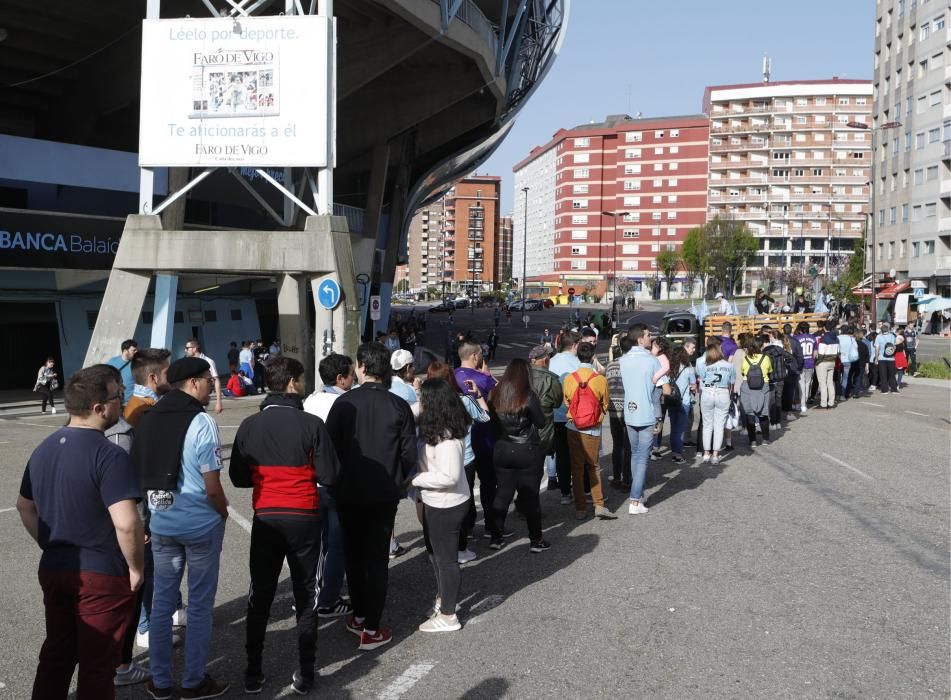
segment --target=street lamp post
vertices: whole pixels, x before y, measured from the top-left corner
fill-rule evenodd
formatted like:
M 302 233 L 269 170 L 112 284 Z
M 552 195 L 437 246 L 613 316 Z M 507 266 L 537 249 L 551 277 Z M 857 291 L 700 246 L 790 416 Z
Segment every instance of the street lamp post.
M 612 218 L 613 222 L 612 257 L 612 322 L 616 328 L 618 321 L 617 316 L 618 312 L 617 299 L 617 289 L 616 285 L 617 271 L 617 222 L 618 216 L 617 212 L 602 211 L 602 216 L 607 216 Z M 601 254 L 599 249 L 599 260 Z
M 527 236 L 528 232 L 527 228 L 528 212 L 528 195 L 530 188 L 525 185 L 522 189 L 524 196 L 524 220 L 523 243 L 523 265 L 521 285 L 522 285 L 521 304 L 521 312 L 524 317 L 526 314 L 525 304 L 526 302 L 526 280 L 527 258 Z
M 877 254 L 876 243 L 877 226 L 873 226 L 871 246 L 872 250 L 871 261 L 871 328 L 875 327 L 877 320 L 876 267 L 875 263 Z M 850 128 L 863 130 L 872 132 L 879 131 L 885 131 L 903 126 L 900 121 L 891 121 L 874 128 L 863 122 L 851 121 L 845 125 Z M 871 198 L 873 183 L 870 179 L 869 184 L 870 205 L 871 205 Z M 873 139 L 871 155 L 874 160 L 874 137 Z M 870 206 L 869 216 L 875 215 Z

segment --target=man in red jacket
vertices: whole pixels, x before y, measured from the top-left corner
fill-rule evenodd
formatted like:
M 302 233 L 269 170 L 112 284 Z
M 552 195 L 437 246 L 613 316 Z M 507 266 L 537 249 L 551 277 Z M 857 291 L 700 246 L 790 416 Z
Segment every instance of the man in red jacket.
M 261 692 L 266 681 L 262 666 L 263 649 L 268 618 L 285 558 L 290 569 L 297 616 L 299 668 L 293 675 L 294 690 L 302 695 L 314 686 L 317 622 L 315 590 L 321 541 L 317 484 L 332 486 L 336 480 L 338 464 L 333 445 L 321 419 L 303 411 L 305 367 L 298 361 L 280 354 L 268 359 L 265 368 L 266 383 L 271 392 L 261 405 L 259 413 L 245 419 L 237 431 L 231 456 L 229 474 L 233 484 L 240 488 L 253 488 L 252 501 L 254 511 L 250 550 L 251 582 L 246 621 L 247 667 L 245 673 L 245 690 L 249 695 Z

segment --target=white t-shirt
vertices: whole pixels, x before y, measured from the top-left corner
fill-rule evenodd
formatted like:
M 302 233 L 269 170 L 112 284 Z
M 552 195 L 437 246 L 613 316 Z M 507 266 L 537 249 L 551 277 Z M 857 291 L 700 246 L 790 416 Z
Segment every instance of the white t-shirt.
M 316 416 L 326 422 L 330 410 L 337 397 L 343 393 L 336 390 L 329 390 L 325 387 L 308 396 L 303 403 L 303 407 L 304 411 Z
M 200 353 L 199 358 L 204 360 L 208 362 L 210 367 L 210 373 L 213 379 L 217 379 L 219 376 L 217 372 L 216 365 L 214 361 L 209 357 L 202 353 Z

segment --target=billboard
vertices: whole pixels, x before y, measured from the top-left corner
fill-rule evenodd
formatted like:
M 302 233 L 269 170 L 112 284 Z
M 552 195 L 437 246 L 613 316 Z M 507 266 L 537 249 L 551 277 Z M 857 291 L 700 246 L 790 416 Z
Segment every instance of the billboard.
M 143 30 L 139 162 L 140 167 L 323 167 L 327 166 L 328 45 L 331 40 L 330 18 L 306 15 L 232 18 L 144 20 Z

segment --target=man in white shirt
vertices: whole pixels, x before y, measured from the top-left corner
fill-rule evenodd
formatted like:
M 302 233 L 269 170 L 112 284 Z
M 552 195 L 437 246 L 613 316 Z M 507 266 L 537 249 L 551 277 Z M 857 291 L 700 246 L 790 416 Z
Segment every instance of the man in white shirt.
M 724 296 L 722 292 L 717 292 L 715 298 L 719 300 L 719 304 L 718 313 L 721 315 L 727 315 L 731 314 L 732 310 L 730 305 L 728 301 Z
M 215 413 L 220 414 L 223 410 L 221 382 L 217 371 L 215 362 L 212 359 L 201 352 L 201 346 L 197 338 L 192 338 L 185 342 L 186 357 L 196 357 L 204 360 L 209 364 L 211 377 L 213 378 L 216 401 L 215 399 Z

